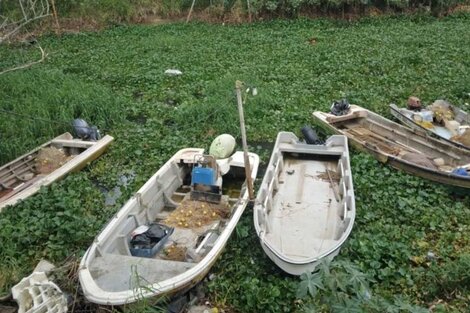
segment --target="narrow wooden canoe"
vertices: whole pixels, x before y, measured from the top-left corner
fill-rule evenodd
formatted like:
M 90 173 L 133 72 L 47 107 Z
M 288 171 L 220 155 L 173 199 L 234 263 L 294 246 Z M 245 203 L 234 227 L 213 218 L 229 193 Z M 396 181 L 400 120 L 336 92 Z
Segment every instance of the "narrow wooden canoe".
M 391 114 L 398 120 L 405 125 L 411 128 L 421 132 L 431 134 L 436 137 L 456 146 L 470 151 L 470 146 L 464 144 L 456 140 L 452 133 L 447 129 L 445 127 L 433 122 L 431 128 L 427 128 L 415 122 L 412 115 L 416 113 L 405 108 L 399 108 L 394 104 L 390 104 Z M 459 122 L 463 126 L 470 126 L 470 117 L 466 112 L 455 107 L 452 107 L 453 113 L 454 111 L 455 121 Z
M 463 176 L 452 173 L 455 168 L 463 167 L 467 168 L 470 164 L 470 152 L 443 141 L 425 135 L 421 132 L 402 126 L 368 110 L 352 104 L 349 114 L 342 116 L 335 116 L 331 114 L 318 111 L 313 113 L 314 123 L 330 132 L 347 136 L 350 142 L 356 149 L 369 153 L 381 162 L 414 175 L 437 182 L 458 187 L 470 188 L 470 176 Z
M 265 176 L 259 190 L 254 208 L 254 223 L 262 248 L 271 260 L 288 274 L 299 275 L 307 271 L 313 271 L 321 259 L 335 257 L 351 232 L 355 217 L 355 199 L 346 137 L 338 135 L 331 136 L 324 145 L 312 145 L 301 143 L 292 132 L 279 132 Z
M 189 200 L 191 173 L 196 158 L 203 153 L 204 149 L 188 148 L 179 151 L 152 176 L 108 223 L 89 248 L 82 259 L 79 270 L 79 278 L 85 297 L 91 302 L 108 305 L 120 305 L 134 302 L 140 299 L 152 297 L 172 296 L 179 291 L 185 290 L 195 285 L 206 275 L 221 253 L 244 210 L 248 202 L 248 192 L 245 186 L 245 175 L 243 152 L 237 152 L 223 161 L 225 165 L 219 165 L 227 172 L 223 177 L 221 202 L 227 206 L 226 215 L 213 214 L 210 210 L 214 205 L 206 202 Z M 164 247 L 152 257 L 143 257 L 133 256 L 130 250 L 132 233 L 140 226 L 147 225 L 155 222 L 173 227 Z M 259 157 L 255 154 L 249 153 L 252 180 L 254 180 L 258 171 Z M 193 214 L 210 214 L 209 223 L 194 224 Z M 181 251 L 179 259 L 169 257 L 169 251 L 177 248 Z M 179 215 L 177 225 L 174 219 Z
M 113 137 L 107 135 L 97 141 L 85 141 L 76 139 L 69 133 L 65 133 L 48 142 L 20 157 L 0 167 L 0 213 L 4 207 L 12 205 L 36 193 L 42 186 L 46 186 L 62 178 L 70 172 L 78 171 L 97 158 L 101 155 L 113 140 Z M 41 171 L 38 167 L 42 166 L 38 162 L 38 157 L 44 149 L 52 149 L 55 148 L 63 155 L 64 159 L 60 166 L 50 172 L 46 171 Z

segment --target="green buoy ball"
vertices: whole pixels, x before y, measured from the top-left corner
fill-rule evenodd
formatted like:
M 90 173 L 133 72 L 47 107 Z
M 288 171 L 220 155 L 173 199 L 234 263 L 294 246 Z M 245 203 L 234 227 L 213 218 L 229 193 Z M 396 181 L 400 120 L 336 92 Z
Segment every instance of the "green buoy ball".
M 229 157 L 233 152 L 235 148 L 236 142 L 235 143 L 235 138 L 229 134 L 223 134 L 215 138 L 211 145 L 209 150 L 209 154 L 214 156 L 217 159 L 223 159 Z

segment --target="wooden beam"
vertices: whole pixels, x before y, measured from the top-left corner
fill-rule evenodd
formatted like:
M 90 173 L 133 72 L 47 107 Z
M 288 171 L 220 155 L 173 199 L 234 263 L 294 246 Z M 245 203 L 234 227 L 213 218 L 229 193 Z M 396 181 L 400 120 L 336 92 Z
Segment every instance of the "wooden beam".
M 53 145 L 57 145 L 62 147 L 79 148 L 88 148 L 96 144 L 96 142 L 91 141 L 75 140 L 55 139 L 51 141 L 52 146 Z
M 236 92 L 238 109 L 239 113 L 240 123 L 240 127 L 244 154 L 245 172 L 246 177 L 249 196 L 249 199 L 252 200 L 254 199 L 253 187 L 253 183 L 251 175 L 251 165 L 250 167 L 248 152 L 246 136 L 245 122 L 244 118 L 243 105 L 241 92 L 242 82 L 237 80 L 235 86 L 236 84 Z

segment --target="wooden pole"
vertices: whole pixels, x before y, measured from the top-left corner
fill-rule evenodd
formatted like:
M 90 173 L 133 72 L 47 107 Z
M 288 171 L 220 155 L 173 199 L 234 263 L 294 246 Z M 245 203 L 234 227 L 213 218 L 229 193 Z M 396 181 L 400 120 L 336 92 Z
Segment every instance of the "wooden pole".
M 244 153 L 245 173 L 246 177 L 249 196 L 249 199 L 252 200 L 254 199 L 253 190 L 253 183 L 251 175 L 251 167 L 249 161 L 248 150 L 247 145 L 244 115 L 242 97 L 241 90 L 242 86 L 242 82 L 237 80 L 235 84 L 238 108 L 240 121 L 240 128 L 241 132 L 243 149 Z
M 191 5 L 190 10 L 188 14 L 186 19 L 186 23 L 188 23 L 190 19 L 195 3 L 196 0 L 193 0 Z
M 55 19 L 56 29 L 56 34 L 58 35 L 60 31 L 60 27 L 58 19 L 58 16 L 55 4 L 55 0 L 51 0 L 52 9 L 53 13 L 54 21 Z
M 247 0 L 247 7 L 249 18 L 249 23 L 252 23 L 252 18 L 251 11 L 250 0 Z

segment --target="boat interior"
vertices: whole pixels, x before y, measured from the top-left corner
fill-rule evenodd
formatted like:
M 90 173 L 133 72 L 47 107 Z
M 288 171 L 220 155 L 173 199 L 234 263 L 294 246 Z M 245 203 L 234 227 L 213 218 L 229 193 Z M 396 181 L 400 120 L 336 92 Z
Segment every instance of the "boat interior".
M 56 169 L 88 148 L 94 145 L 94 142 L 84 141 L 73 139 L 72 135 L 68 133 L 64 134 L 55 138 L 46 144 L 26 154 L 7 164 L 3 165 L 0 169 L 0 203 L 6 200 L 30 186 Z
M 190 269 L 203 259 L 212 248 L 222 232 L 233 211 L 237 206 L 240 194 L 244 191 L 245 174 L 244 168 L 231 164 L 227 173 L 223 176 L 222 195 L 220 203 L 212 203 L 202 200 L 191 200 L 191 171 L 194 164 L 182 161 L 168 162 L 139 191 L 135 196 L 128 201 L 113 222 L 114 226 L 107 232 L 100 235 L 95 243 L 96 249 L 89 252 L 93 255 L 87 255 L 90 273 L 99 287 L 104 290 L 114 292 L 131 290 L 139 286 L 148 286 L 169 279 Z M 131 252 L 131 240 L 132 232 L 141 225 L 148 225 L 152 223 L 158 223 L 173 228 L 172 233 L 156 254 L 148 257 L 133 256 Z
M 417 112 L 403 108 L 399 108 L 393 105 L 393 110 L 397 111 L 414 123 L 420 125 L 425 128 L 443 138 L 453 141 L 459 141 L 454 139 L 456 134 L 442 124 L 438 123 L 434 120 L 430 123 L 422 123 L 415 121 L 414 117 Z M 452 111 L 454 115 L 454 120 L 460 124 L 459 126 L 467 128 L 469 127 L 469 119 L 468 115 L 464 112 L 454 107 L 451 107 Z
M 344 147 L 337 146 L 332 148 L 315 151 L 306 148 L 305 153 L 299 153 L 283 148 L 281 143 L 279 150 L 273 156 L 265 178 L 267 183 L 261 191 L 258 200 L 262 202 L 263 210 L 258 210 L 258 220 L 263 233 L 261 238 L 271 250 L 295 263 L 309 262 L 336 247 L 343 239 L 343 235 L 353 219 L 354 195 L 353 197 L 348 161 Z

